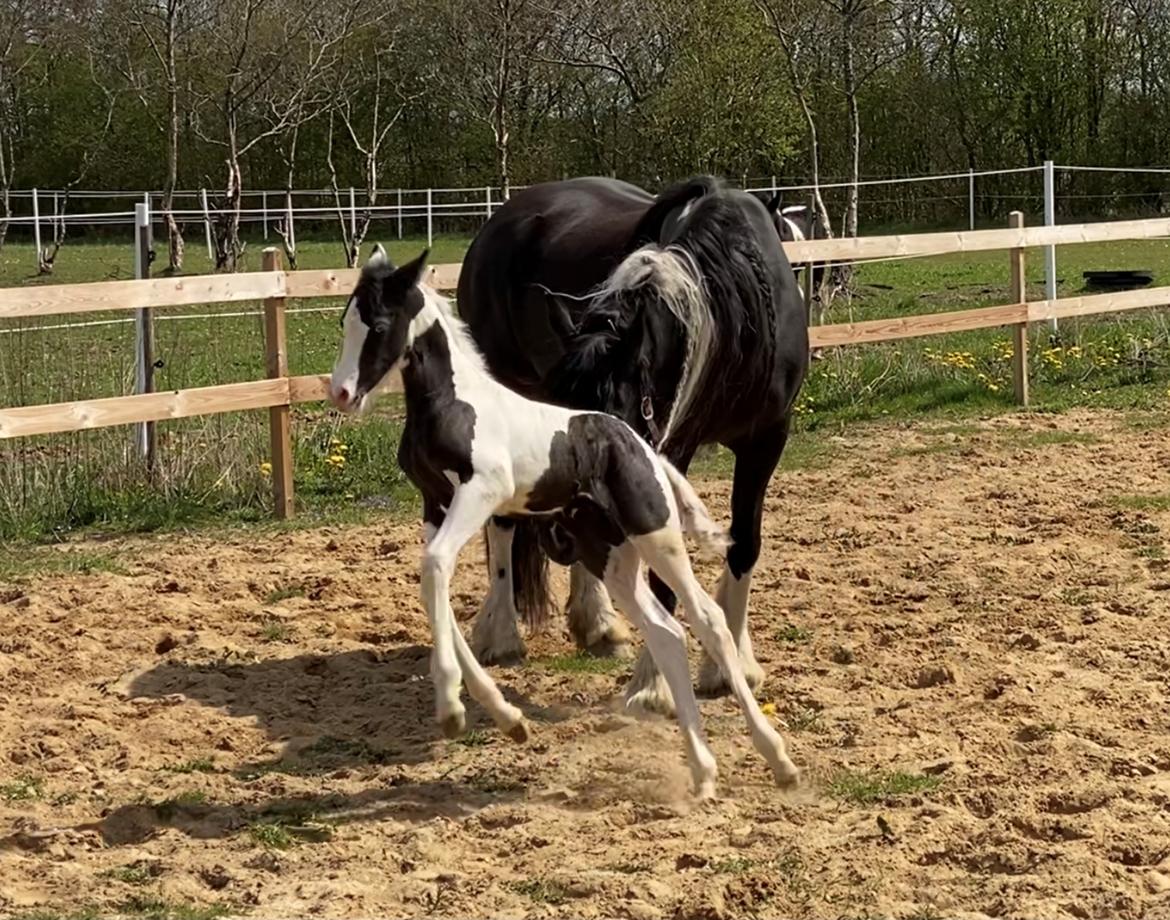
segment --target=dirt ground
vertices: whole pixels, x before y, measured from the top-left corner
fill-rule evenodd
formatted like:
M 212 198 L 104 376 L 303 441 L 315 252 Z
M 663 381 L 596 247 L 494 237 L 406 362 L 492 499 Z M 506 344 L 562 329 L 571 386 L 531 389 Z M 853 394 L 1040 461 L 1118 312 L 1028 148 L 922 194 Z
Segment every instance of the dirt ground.
M 534 737 L 521 747 L 500 736 L 471 704 L 472 733 L 462 744 L 443 740 L 432 723 L 427 624 L 416 596 L 420 530 L 415 523 L 280 532 L 134 538 L 81 547 L 117 555 L 124 572 L 35 578 L 0 595 L 0 916 L 40 909 L 212 916 L 211 904 L 259 918 L 408 916 L 1109 918 L 1170 918 L 1170 576 L 1163 543 L 1170 535 L 1170 439 L 1166 420 L 1082 413 L 858 430 L 834 441 L 824 468 L 778 474 L 766 510 L 765 545 L 752 596 L 753 636 L 768 678 L 762 692 L 807 780 L 788 795 L 774 789 L 726 698 L 702 704 L 720 766 L 720 798 L 692 803 L 679 735 L 671 722 L 623 714 L 617 700 L 629 666 L 592 673 L 573 659 L 561 630 L 530 639 L 531 662 L 493 673 L 530 718 Z M 465 627 L 485 587 L 479 542 L 463 555 L 452 598 Z M 713 510 L 726 515 L 727 484 L 700 483 Z M 718 573 L 706 563 L 699 573 L 712 586 Z

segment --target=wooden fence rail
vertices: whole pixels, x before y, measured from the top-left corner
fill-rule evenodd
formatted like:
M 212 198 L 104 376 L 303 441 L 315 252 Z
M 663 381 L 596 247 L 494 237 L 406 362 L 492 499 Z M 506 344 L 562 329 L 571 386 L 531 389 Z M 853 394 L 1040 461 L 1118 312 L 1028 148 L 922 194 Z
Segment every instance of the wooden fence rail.
M 265 272 L 0 289 L 0 319 L 22 319 L 49 315 L 255 301 L 264 302 L 266 369 L 269 379 L 138 395 L 0 409 L 0 440 L 226 412 L 269 409 L 276 516 L 290 516 L 294 507 L 290 413 L 291 405 L 328 399 L 328 378 L 322 375 L 288 376 L 284 315 L 287 299 L 348 296 L 358 278 L 358 270 L 283 272 L 277 251 L 265 250 Z M 1014 303 L 1000 306 L 813 327 L 809 331 L 812 348 L 863 344 L 1005 326 L 1013 327 L 1015 347 L 1013 375 L 1017 401 L 1027 404 L 1026 328 L 1031 322 L 1170 305 L 1170 286 L 1025 303 L 1024 255 L 1027 248 L 1055 244 L 1170 237 L 1170 219 L 1026 228 L 1019 213 L 1014 211 L 1009 229 L 812 241 L 784 244 L 792 264 L 1010 249 Z M 428 282 L 442 291 L 457 288 L 460 265 L 444 264 L 431 267 Z

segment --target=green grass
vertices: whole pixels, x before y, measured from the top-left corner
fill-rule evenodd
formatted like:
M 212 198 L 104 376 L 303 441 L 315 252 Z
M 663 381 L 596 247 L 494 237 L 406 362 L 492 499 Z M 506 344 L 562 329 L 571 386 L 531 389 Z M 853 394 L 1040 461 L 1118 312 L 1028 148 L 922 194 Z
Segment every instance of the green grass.
M 534 664 L 548 670 L 564 673 L 593 674 L 611 674 L 627 670 L 632 664 L 629 660 L 617 658 L 601 658 L 579 652 L 568 655 L 542 657 L 533 659 Z
M 234 913 L 228 905 L 221 904 L 203 905 L 193 905 L 167 901 L 157 896 L 141 894 L 133 896 L 119 906 L 121 912 L 139 917 L 143 920 L 216 920 Z
M 101 920 L 102 914 L 98 908 L 93 906 L 86 906 L 67 911 L 61 911 L 50 909 L 37 909 L 15 913 L 6 916 L 5 920 Z
M 269 620 L 264 625 L 261 633 L 262 639 L 266 642 L 284 642 L 289 640 L 292 634 L 291 628 L 286 624 L 278 620 Z
M 253 841 L 263 848 L 275 850 L 285 850 L 303 842 L 321 842 L 331 839 L 334 833 L 334 826 L 321 820 L 313 810 L 296 807 L 269 810 L 259 819 L 249 825 L 248 830 Z
M 940 777 L 896 771 L 857 772 L 843 771 L 831 778 L 826 787 L 831 796 L 859 805 L 868 805 L 905 795 L 927 793 L 937 788 L 942 781 Z
M 739 856 L 725 858 L 715 861 L 711 865 L 711 870 L 716 873 L 738 875 L 745 874 L 757 865 L 757 861 L 746 857 Z
M 27 801 L 41 798 L 44 792 L 42 779 L 26 774 L 17 777 L 10 781 L 0 783 L 0 800 L 7 802 L 16 802 Z
M 196 758 L 163 768 L 165 772 L 180 774 L 207 773 L 215 773 L 216 769 L 212 760 L 208 758 Z
M 260 822 L 249 825 L 249 831 L 253 840 L 261 846 L 267 849 L 283 850 L 289 848 L 295 844 L 295 838 L 284 826 L 274 823 Z
M 159 876 L 162 867 L 157 863 L 140 860 L 132 863 L 102 872 L 101 877 L 108 878 L 131 885 L 140 886 L 147 884 Z
M 167 901 L 154 895 L 136 894 L 120 904 L 114 910 L 104 910 L 92 905 L 68 911 L 40 909 L 6 915 L 7 920 L 102 920 L 106 917 L 134 916 L 143 920 L 214 920 L 240 912 L 224 904 L 196 905 Z
M 198 790 L 188 790 L 162 801 L 155 803 L 153 807 L 162 821 L 169 821 L 180 813 L 192 809 L 205 805 L 208 800 L 206 794 Z
M 0 442 L 0 539 L 17 547 L 81 534 L 270 525 L 267 421 L 261 412 L 159 422 L 160 470 L 152 480 L 126 449 L 132 431 L 124 427 Z M 871 346 L 829 349 L 812 365 L 797 405 L 795 426 L 780 465 L 785 470 L 824 469 L 847 447 L 836 440 L 854 425 L 874 421 L 935 420 L 960 435 L 959 445 L 920 448 L 929 451 L 962 450 L 967 418 L 1013 411 L 1007 331 L 982 330 Z M 1059 342 L 1049 342 L 1048 326 L 1036 326 L 1029 337 L 1033 404 L 1039 410 L 1058 412 L 1082 406 L 1129 410 L 1142 426 L 1166 427 L 1170 402 L 1170 332 L 1165 312 L 1149 310 L 1062 321 Z M 361 420 L 347 420 L 318 405 L 299 407 L 293 417 L 298 519 L 292 526 L 417 513 L 419 499 L 394 462 L 403 411 L 400 397 L 386 396 Z M 0 405 L 26 405 L 123 394 L 132 378 L 133 326 L 123 323 L 62 331 L 38 330 L 63 318 L 24 320 L 17 334 L 1 334 L 19 324 L 0 320 Z M 826 321 L 842 322 L 991 305 L 1008 301 L 1008 261 L 1005 253 L 974 253 L 858 266 L 853 299 L 838 297 Z M 224 317 L 217 314 L 255 310 L 257 303 L 160 311 L 157 315 L 213 313 L 212 318 L 157 322 L 158 388 L 172 389 L 260 378 L 264 372 L 261 322 L 256 316 Z M 1155 284 L 1170 284 L 1170 242 L 1154 240 L 1060 247 L 1061 296 L 1079 293 L 1081 270 L 1137 264 L 1155 270 Z M 337 352 L 340 298 L 299 302 L 288 319 L 290 369 L 294 374 L 327 372 Z M 130 244 L 68 241 L 50 283 L 129 277 L 132 253 Z M 0 285 L 34 283 L 32 246 L 11 243 L 0 251 Z M 307 241 L 301 244 L 301 268 L 339 267 L 341 249 L 335 241 Z M 695 476 L 727 477 L 734 459 L 724 448 L 708 448 L 693 460 Z M 433 261 L 459 261 L 469 241 L 462 237 L 437 238 Z M 199 239 L 192 237 L 187 268 L 196 273 L 209 269 Z M 1029 296 L 1042 293 L 1039 252 L 1029 254 Z M 418 252 L 423 242 L 390 240 L 391 256 L 400 259 Z M 1021 449 L 1059 443 L 1070 435 L 1039 433 Z M 33 373 L 34 368 L 59 366 L 66 347 L 70 373 Z M 252 239 L 245 268 L 257 268 L 261 243 Z M 69 322 L 128 317 L 107 313 L 67 317 Z M 0 551 L 0 576 L 20 554 Z
M 568 889 L 562 884 L 554 880 L 543 879 L 532 879 L 508 883 L 508 887 L 518 893 L 526 896 L 535 902 L 555 906 L 564 904 L 569 898 Z
M 805 627 L 792 624 L 785 624 L 777 633 L 776 640 L 792 644 L 804 644 L 811 640 L 811 631 Z
M 271 592 L 266 596 L 265 601 L 268 604 L 276 604 L 284 600 L 295 598 L 301 598 L 305 596 L 305 588 L 303 584 L 289 584 L 276 589 Z
M 1170 492 L 1160 494 L 1144 494 L 1118 495 L 1113 497 L 1112 501 L 1117 507 L 1139 511 L 1165 512 L 1170 510 Z
M 65 547 L 49 547 L 24 544 L 6 549 L 0 555 L 0 581 L 23 582 L 35 576 L 103 573 L 124 574 L 126 570 L 118 558 L 112 555 L 88 550 L 76 550 Z

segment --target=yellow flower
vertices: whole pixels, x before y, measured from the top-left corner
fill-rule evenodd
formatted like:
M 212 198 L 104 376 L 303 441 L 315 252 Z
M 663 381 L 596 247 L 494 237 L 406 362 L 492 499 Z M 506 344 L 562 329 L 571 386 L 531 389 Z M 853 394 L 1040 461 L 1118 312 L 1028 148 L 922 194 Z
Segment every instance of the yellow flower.
M 259 464 L 259 470 L 262 475 L 267 476 L 271 475 L 272 471 L 272 464 L 269 462 L 263 462 Z
M 335 466 L 342 466 L 345 462 L 345 457 L 340 454 L 331 454 L 326 461 Z
M 777 711 L 776 703 L 769 701 L 761 705 L 760 708 L 761 713 L 767 716 L 771 717 L 775 715 Z

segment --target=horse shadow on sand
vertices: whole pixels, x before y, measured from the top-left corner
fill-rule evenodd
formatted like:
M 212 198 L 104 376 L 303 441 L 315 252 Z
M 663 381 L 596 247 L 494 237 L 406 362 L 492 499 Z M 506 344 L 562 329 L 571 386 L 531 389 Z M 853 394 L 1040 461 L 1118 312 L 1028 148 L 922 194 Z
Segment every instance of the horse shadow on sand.
M 176 828 L 196 838 L 227 837 L 249 828 L 258 833 L 289 833 L 313 837 L 334 824 L 391 817 L 400 821 L 427 821 L 437 816 L 458 817 L 523 795 L 528 778 L 453 757 L 452 768 L 436 778 L 416 780 L 397 767 L 443 760 L 445 747 L 433 715 L 434 696 L 429 674 L 429 647 L 412 645 L 383 650 L 361 650 L 256 661 L 222 660 L 199 662 L 168 660 L 133 678 L 127 689 L 130 699 L 188 699 L 252 721 L 283 747 L 280 755 L 239 764 L 230 770 L 242 783 L 265 792 L 282 793 L 286 777 L 370 778 L 359 792 L 267 796 L 257 803 L 254 791 L 244 803 L 213 803 L 181 797 L 157 803 L 135 803 L 117 808 L 86 828 L 98 832 L 108 845 L 131 845 L 147 840 L 163 828 Z M 513 744 L 498 733 L 482 708 L 468 699 L 468 745 Z M 573 709 L 539 705 L 504 686 L 504 695 L 534 723 L 552 723 L 566 719 Z M 210 751 L 193 747 L 185 752 L 189 763 L 209 760 Z M 235 749 L 230 730 L 211 743 L 221 751 Z M 265 824 L 279 827 L 280 831 L 263 831 Z

